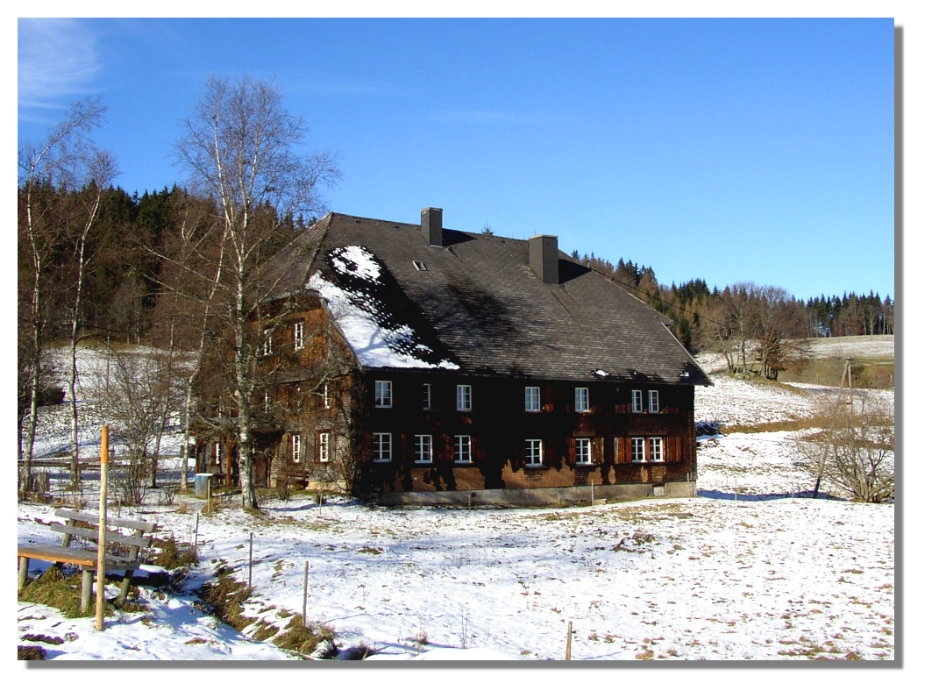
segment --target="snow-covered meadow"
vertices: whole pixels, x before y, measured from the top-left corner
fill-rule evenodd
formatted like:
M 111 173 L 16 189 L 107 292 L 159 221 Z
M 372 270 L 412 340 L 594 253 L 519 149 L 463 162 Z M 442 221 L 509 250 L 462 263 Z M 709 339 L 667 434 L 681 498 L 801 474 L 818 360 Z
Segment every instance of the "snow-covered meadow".
M 343 658 L 363 652 L 369 660 L 562 660 L 568 624 L 573 624 L 572 659 L 585 661 L 702 660 L 714 661 L 839 659 L 890 660 L 894 658 L 894 506 L 806 498 L 814 479 L 798 468 L 799 455 L 791 432 L 769 432 L 700 438 L 698 498 L 679 500 L 653 500 L 568 508 L 518 509 L 380 508 L 337 497 L 320 506 L 307 494 L 265 502 L 259 517 L 242 512 L 231 497 L 220 512 L 207 515 L 195 498 L 131 511 L 157 523 L 161 534 L 192 542 L 198 514 L 199 565 L 180 588 L 168 591 L 140 588 L 145 611 L 112 615 L 103 632 L 94 632 L 91 618 L 65 619 L 49 607 L 18 602 L 20 645 L 41 645 L 54 660 L 295 660 L 297 656 L 249 637 L 258 624 L 240 633 L 201 610 L 192 589 L 209 579 L 218 565 L 232 566 L 236 578 L 255 586 L 245 614 L 281 628 L 302 609 L 305 566 L 308 562 L 307 618 L 332 628 Z M 808 416 L 824 390 L 748 384 L 714 375 L 716 386 L 697 390 L 697 419 L 750 424 Z M 19 504 L 19 539 L 56 542 L 58 537 L 40 522 L 51 521 L 51 506 Z M 253 534 L 253 566 L 247 559 Z

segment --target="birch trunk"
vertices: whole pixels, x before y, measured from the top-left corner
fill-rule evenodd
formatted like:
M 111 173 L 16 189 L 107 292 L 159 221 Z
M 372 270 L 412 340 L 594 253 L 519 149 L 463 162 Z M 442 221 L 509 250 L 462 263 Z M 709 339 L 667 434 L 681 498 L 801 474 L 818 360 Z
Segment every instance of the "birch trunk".
M 70 327 L 70 356 L 68 386 L 71 411 L 71 469 L 72 485 L 75 489 L 80 486 L 79 458 L 79 425 L 76 386 L 78 377 L 77 354 L 77 349 L 79 338 L 80 316 L 84 271 L 86 264 L 86 244 L 87 238 L 98 214 L 102 193 L 102 187 L 96 187 L 96 194 L 86 221 L 78 239 L 77 278 Z
M 237 285 L 234 322 L 235 344 L 235 398 L 238 408 L 238 451 L 239 481 L 242 492 L 242 508 L 254 510 L 258 509 L 258 504 L 254 479 L 252 422 L 250 410 L 254 386 L 249 370 L 250 358 L 246 357 L 247 350 L 246 339 L 247 320 L 244 309 L 245 289 L 243 282 L 239 280 Z
M 30 314 L 31 324 L 30 337 L 32 350 L 30 367 L 29 406 L 28 421 L 25 432 L 25 444 L 22 449 L 23 459 L 21 486 L 24 491 L 28 491 L 32 475 L 32 461 L 37 421 L 37 413 L 41 366 L 41 281 L 43 265 L 41 255 L 38 249 L 32 215 L 31 186 L 27 190 L 26 210 L 28 234 L 30 239 L 33 264 L 33 284 L 31 293 Z

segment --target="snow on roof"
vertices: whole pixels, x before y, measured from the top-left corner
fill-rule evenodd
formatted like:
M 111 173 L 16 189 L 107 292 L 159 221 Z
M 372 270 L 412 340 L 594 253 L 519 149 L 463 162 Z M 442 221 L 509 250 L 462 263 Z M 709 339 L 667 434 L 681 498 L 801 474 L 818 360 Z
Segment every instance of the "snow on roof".
M 355 246 L 348 246 L 331 255 L 331 262 L 338 273 L 351 276 L 375 284 L 379 283 L 379 278 L 381 274 L 381 267 L 371 252 L 364 248 Z
M 317 291 L 327 302 L 333 318 L 361 364 L 366 367 L 459 369 L 458 365 L 447 359 L 434 362 L 433 348 L 425 343 L 410 325 L 398 322 L 393 315 L 383 314 L 383 305 L 375 296 L 383 274 L 383 267 L 368 249 L 356 245 L 332 249 L 329 255 L 330 266 L 342 281 L 340 285 L 326 279 L 319 273 L 312 274 L 306 287 Z

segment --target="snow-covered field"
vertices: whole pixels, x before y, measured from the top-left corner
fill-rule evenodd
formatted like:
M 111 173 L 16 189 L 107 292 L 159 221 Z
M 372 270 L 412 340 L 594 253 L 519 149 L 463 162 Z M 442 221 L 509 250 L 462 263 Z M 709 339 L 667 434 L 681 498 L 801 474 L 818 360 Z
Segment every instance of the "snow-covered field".
M 858 336 L 810 339 L 810 349 L 814 355 L 824 357 L 859 357 L 869 359 L 883 359 L 892 360 L 894 356 L 894 335 L 882 335 L 880 336 Z
M 894 656 L 894 506 L 804 498 L 814 479 L 798 469 L 795 442 L 788 432 L 702 437 L 699 452 L 699 498 L 550 509 L 379 508 L 340 498 L 320 506 L 307 496 L 265 502 L 261 516 L 246 515 L 231 498 L 219 514 L 198 516 L 199 566 L 181 588 L 169 592 L 140 588 L 147 611 L 110 616 L 104 632 L 94 632 L 92 618 L 64 619 L 51 608 L 18 602 L 19 637 L 41 635 L 55 642 L 39 643 L 53 660 L 293 660 L 293 654 L 252 639 L 219 622 L 198 608 L 192 587 L 209 579 L 219 563 L 233 567 L 238 580 L 248 580 L 249 539 L 253 533 L 254 557 L 251 576 L 255 590 L 245 614 L 281 627 L 302 609 L 305 563 L 309 563 L 307 618 L 331 626 L 343 657 L 361 649 L 371 653 L 369 660 L 560 660 L 564 657 L 567 625 L 573 623 L 572 660 L 766 661 L 836 659 L 892 660 Z M 824 389 L 753 385 L 714 376 L 717 386 L 697 389 L 697 419 L 749 424 L 807 416 Z M 191 542 L 200 501 L 183 498 L 184 507 L 150 505 L 137 512 L 158 523 L 160 532 Z M 58 536 L 37 522 L 51 520 L 51 506 L 19 505 L 19 540 L 57 542 Z
M 839 359 L 847 357 L 860 358 L 867 360 L 874 360 L 893 361 L 895 356 L 893 335 L 881 335 L 877 336 L 860 336 L 821 338 L 808 339 L 809 358 L 834 358 Z M 702 368 L 709 374 L 720 372 L 726 368 L 726 361 L 721 353 L 700 353 L 697 359 Z M 749 347 L 750 357 L 752 352 L 752 343 Z

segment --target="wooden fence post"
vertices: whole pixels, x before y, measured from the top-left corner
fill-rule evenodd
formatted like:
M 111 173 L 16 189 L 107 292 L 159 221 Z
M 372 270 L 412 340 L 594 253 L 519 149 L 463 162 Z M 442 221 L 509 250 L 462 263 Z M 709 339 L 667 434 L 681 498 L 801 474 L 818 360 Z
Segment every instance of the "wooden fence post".
M 309 561 L 305 561 L 303 591 L 303 606 L 302 610 L 303 618 L 303 626 L 307 628 L 307 597 L 308 583 L 309 565 Z
M 101 435 L 100 466 L 99 528 L 98 533 L 96 618 L 95 629 L 102 632 L 104 626 L 105 581 L 106 567 L 105 561 L 106 547 L 107 498 L 109 429 L 108 425 L 103 425 Z
M 572 636 L 573 634 L 573 624 L 569 620 L 567 630 L 567 638 L 566 645 L 565 660 L 570 661 L 571 659 Z

